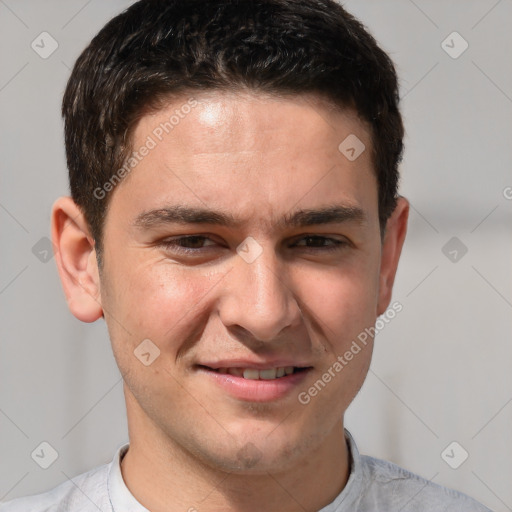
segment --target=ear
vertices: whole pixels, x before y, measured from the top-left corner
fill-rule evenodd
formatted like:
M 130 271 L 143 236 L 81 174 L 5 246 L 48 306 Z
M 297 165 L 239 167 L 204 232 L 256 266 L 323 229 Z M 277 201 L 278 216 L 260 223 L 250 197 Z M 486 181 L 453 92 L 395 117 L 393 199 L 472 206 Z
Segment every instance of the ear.
M 407 224 L 409 212 L 409 202 L 403 197 L 399 197 L 395 209 L 386 224 L 384 239 L 382 244 L 380 273 L 379 282 L 379 291 L 377 311 L 377 317 L 385 312 L 391 302 L 392 290 L 400 256 L 407 230 Z
M 53 204 L 51 221 L 52 229 L 52 237 L 55 248 L 55 257 L 60 277 L 70 310 L 75 317 L 84 322 L 93 322 L 103 316 L 101 302 L 99 274 L 96 257 L 95 242 L 90 234 L 88 225 L 81 210 L 70 197 L 61 197 Z

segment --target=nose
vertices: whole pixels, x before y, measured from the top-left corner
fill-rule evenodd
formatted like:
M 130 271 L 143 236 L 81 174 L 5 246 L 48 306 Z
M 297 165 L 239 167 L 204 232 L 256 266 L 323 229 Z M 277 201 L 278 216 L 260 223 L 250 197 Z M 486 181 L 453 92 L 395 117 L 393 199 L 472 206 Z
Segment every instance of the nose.
M 242 331 L 248 336 L 260 342 L 270 342 L 278 339 L 283 331 L 298 326 L 302 317 L 300 307 L 294 295 L 294 290 L 285 266 L 285 262 L 280 261 L 273 250 L 266 247 L 256 259 L 250 262 L 237 255 L 235 259 L 234 267 L 226 277 L 219 299 L 218 307 L 221 320 L 228 329 Z

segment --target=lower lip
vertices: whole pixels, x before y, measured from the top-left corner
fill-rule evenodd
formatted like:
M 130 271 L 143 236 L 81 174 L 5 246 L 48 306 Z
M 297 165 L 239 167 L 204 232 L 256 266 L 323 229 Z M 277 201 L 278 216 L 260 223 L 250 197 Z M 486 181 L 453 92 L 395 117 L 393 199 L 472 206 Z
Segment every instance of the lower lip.
M 221 387 L 234 397 L 241 400 L 256 402 L 266 402 L 278 400 L 293 392 L 294 390 L 298 392 L 297 387 L 304 381 L 311 369 L 309 368 L 305 370 L 273 380 L 249 379 L 228 374 L 221 374 L 215 371 L 207 369 L 203 367 L 198 370 L 211 378 Z

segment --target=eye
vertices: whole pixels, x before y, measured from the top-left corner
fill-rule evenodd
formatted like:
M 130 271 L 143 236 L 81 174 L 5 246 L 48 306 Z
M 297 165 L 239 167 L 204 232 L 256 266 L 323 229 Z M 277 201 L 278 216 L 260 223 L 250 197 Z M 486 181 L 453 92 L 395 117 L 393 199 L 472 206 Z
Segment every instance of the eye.
M 180 253 L 189 254 L 199 253 L 202 248 L 203 250 L 205 241 L 210 241 L 214 245 L 216 244 L 212 240 L 205 236 L 199 235 L 191 235 L 189 236 L 175 237 L 177 238 L 163 240 L 160 244 L 165 248 L 172 251 Z
M 187 235 L 163 240 L 158 244 L 167 250 L 175 253 L 179 253 L 187 255 L 199 255 L 210 248 L 214 247 L 219 244 L 205 235 Z M 298 240 L 292 247 L 297 247 L 304 251 L 325 252 L 340 250 L 349 245 L 347 241 L 316 235 L 307 235 Z M 301 244 L 305 241 L 305 245 Z
M 299 240 L 299 242 L 304 241 L 313 245 L 303 247 L 306 249 L 318 250 L 327 251 L 332 251 L 339 250 L 349 244 L 345 241 L 332 238 L 315 235 L 308 235 Z

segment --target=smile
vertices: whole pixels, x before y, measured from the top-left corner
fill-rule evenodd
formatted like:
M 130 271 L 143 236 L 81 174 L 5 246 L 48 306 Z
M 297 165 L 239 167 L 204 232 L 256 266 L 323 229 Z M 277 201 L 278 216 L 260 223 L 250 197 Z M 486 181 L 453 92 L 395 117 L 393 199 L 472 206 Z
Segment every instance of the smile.
M 245 368 L 238 367 L 220 368 L 214 370 L 221 374 L 227 374 L 251 380 L 272 380 L 281 378 L 305 369 L 291 366 L 287 366 L 285 367 L 269 368 L 265 369 Z
M 204 365 L 197 365 L 198 374 L 205 376 L 234 398 L 244 401 L 257 402 L 270 402 L 283 399 L 287 396 L 294 396 L 303 386 L 304 380 L 313 369 L 312 367 L 281 366 L 277 367 L 259 368 L 240 366 L 219 366 L 215 368 Z

